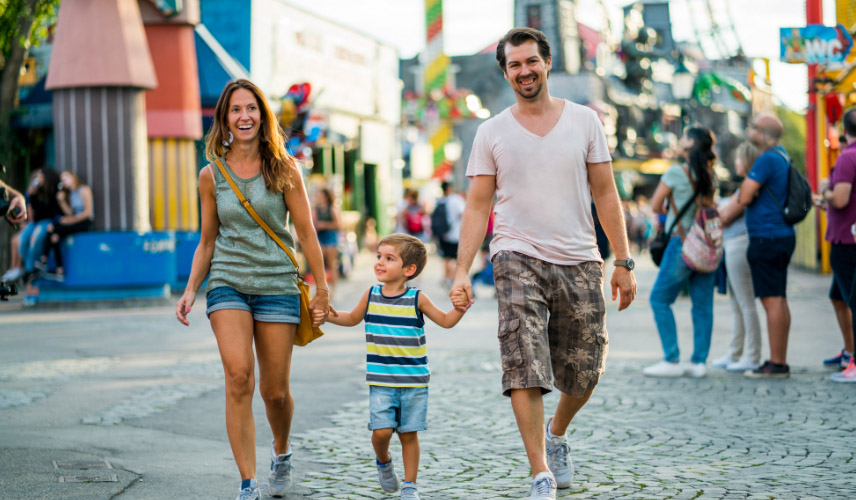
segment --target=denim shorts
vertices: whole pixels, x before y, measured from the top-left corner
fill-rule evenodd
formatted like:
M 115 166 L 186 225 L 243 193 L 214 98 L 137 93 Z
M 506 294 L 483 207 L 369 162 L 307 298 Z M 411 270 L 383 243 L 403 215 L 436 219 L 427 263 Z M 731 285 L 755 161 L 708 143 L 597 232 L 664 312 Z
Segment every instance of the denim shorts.
M 391 428 L 400 433 L 423 431 L 427 429 L 428 387 L 390 387 L 370 385 L 370 400 L 369 405 L 370 415 L 369 430 L 374 430 Z
M 216 311 L 225 309 L 242 310 L 250 312 L 254 320 L 265 322 L 300 324 L 300 295 L 260 295 L 244 294 L 230 287 L 221 286 L 207 292 L 207 316 Z

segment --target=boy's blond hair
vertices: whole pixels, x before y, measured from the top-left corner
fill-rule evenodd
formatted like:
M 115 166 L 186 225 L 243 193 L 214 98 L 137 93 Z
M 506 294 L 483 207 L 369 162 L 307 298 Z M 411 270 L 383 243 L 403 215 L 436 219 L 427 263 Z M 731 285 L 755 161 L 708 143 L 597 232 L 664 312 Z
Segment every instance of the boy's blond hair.
M 407 234 L 395 233 L 385 237 L 378 243 L 378 247 L 382 245 L 389 245 L 394 247 L 401 256 L 404 269 L 410 265 L 416 265 L 416 270 L 412 276 L 408 277 L 408 280 L 415 278 L 419 275 L 424 268 L 427 262 L 427 250 L 423 242 L 417 238 Z

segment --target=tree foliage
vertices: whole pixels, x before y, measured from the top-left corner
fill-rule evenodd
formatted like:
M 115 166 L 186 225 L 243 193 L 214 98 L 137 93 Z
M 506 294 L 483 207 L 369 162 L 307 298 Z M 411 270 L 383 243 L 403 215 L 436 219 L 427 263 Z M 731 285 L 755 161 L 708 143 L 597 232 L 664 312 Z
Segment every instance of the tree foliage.
M 805 115 L 792 110 L 786 107 L 781 106 L 776 108 L 776 114 L 783 124 L 783 135 L 781 143 L 792 159 L 795 167 L 801 172 L 805 173 L 806 137 L 806 122 Z
M 14 160 L 10 156 L 11 132 L 9 121 L 17 102 L 19 76 L 30 46 L 47 38 L 49 30 L 56 16 L 60 0 L 0 0 L 0 160 Z

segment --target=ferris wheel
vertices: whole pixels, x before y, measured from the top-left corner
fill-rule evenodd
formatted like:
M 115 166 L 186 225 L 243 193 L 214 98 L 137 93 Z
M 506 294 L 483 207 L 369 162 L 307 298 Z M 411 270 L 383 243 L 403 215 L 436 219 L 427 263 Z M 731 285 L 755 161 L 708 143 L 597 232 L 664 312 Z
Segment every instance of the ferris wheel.
M 725 59 L 744 54 L 741 42 L 734 26 L 731 10 L 731 0 L 684 0 L 689 13 L 690 22 L 695 35 L 695 41 L 705 52 L 713 56 L 712 50 L 716 51 L 717 59 Z

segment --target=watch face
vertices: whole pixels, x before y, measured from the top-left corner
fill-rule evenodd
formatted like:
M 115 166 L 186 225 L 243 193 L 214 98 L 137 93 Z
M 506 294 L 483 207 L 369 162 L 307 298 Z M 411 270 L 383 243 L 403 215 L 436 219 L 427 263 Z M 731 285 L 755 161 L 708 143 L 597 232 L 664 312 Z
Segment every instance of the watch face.
M 626 266 L 628 270 L 633 270 L 635 267 L 635 261 L 632 259 L 627 259 L 626 262 Z

